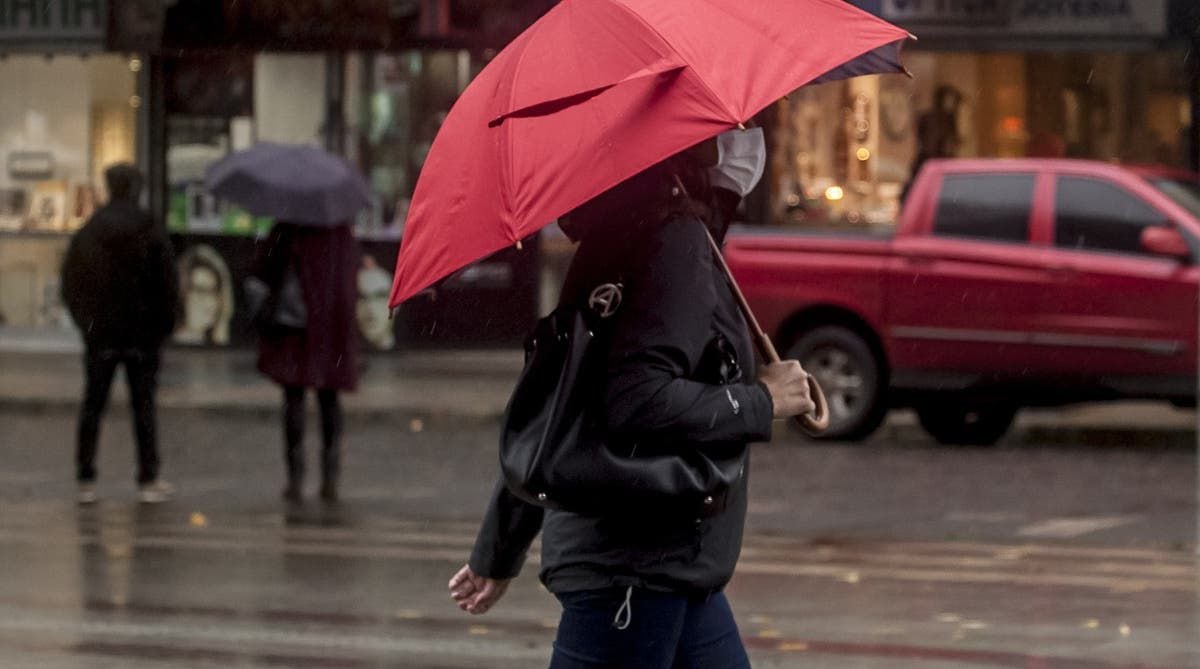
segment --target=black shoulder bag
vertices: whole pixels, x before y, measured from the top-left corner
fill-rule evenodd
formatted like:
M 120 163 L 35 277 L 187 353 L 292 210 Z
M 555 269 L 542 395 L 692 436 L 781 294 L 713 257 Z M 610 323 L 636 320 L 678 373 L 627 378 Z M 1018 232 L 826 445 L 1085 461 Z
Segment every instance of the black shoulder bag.
M 307 328 L 308 312 L 300 279 L 291 250 L 292 244 L 289 240 L 285 253 L 286 257 L 282 267 L 269 283 L 256 276 L 249 276 L 242 284 L 251 320 L 255 328 L 260 334 L 268 336 L 303 331 Z
M 695 517 L 711 516 L 724 508 L 729 491 L 744 476 L 745 448 L 722 455 L 704 453 L 688 444 L 675 448 L 652 448 L 609 440 L 605 434 L 602 407 L 608 349 L 614 319 L 625 287 L 619 282 L 597 284 L 584 305 L 569 302 L 538 322 L 526 345 L 526 364 L 507 406 L 500 446 L 501 469 L 509 490 L 519 498 L 536 505 L 588 515 L 651 514 L 685 514 Z

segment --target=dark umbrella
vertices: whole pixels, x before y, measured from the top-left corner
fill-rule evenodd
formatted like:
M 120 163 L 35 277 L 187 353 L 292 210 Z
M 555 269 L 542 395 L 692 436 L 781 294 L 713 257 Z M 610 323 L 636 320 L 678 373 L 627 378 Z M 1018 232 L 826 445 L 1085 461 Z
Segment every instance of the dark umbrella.
M 251 214 L 299 224 L 320 225 L 335 225 L 347 222 L 370 204 L 370 189 L 358 170 L 341 158 L 316 147 L 267 143 L 259 143 L 250 149 L 232 154 L 211 166 L 207 172 L 207 187 L 213 194 L 242 206 Z

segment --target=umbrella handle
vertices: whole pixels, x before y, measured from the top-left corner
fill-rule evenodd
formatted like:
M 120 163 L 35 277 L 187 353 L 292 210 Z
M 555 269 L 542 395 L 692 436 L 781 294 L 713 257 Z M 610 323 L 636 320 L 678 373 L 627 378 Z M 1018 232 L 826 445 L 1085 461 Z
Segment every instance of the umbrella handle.
M 752 332 L 759 352 L 768 363 L 776 363 L 782 361 L 770 338 L 760 326 L 740 288 L 725 261 L 720 248 L 711 234 L 705 230 L 715 259 L 734 295 L 740 309 Z M 815 405 L 813 412 L 793 417 L 799 426 L 811 435 L 816 436 L 827 430 L 830 424 L 830 417 L 827 399 L 816 378 L 809 374 L 807 378 L 811 397 Z

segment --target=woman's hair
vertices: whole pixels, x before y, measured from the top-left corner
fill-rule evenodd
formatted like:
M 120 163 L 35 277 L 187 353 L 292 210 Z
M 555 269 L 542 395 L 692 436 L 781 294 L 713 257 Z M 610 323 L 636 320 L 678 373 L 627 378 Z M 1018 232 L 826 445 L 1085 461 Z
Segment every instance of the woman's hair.
M 581 240 L 594 233 L 629 230 L 648 223 L 658 223 L 676 215 L 691 215 L 708 225 L 713 221 L 712 191 L 706 170 L 694 155 L 686 151 L 675 155 L 643 171 L 601 194 L 569 213 L 559 225 L 572 240 Z

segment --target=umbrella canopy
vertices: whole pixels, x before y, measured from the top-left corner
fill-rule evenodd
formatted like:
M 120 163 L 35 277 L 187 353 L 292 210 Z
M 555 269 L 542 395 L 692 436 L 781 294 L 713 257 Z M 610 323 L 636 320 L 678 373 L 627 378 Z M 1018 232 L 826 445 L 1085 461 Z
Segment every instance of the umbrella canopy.
M 249 149 L 229 155 L 209 168 L 206 179 L 208 189 L 217 196 L 238 204 L 254 215 L 300 224 L 317 225 L 335 225 L 348 222 L 370 204 L 370 190 L 359 171 L 341 158 L 315 147 L 307 146 L 260 143 Z
M 452 272 L 532 234 L 556 218 L 663 159 L 745 121 L 781 97 L 806 84 L 871 73 L 902 72 L 898 52 L 909 33 L 839 0 L 563 0 L 500 53 L 465 91 L 448 115 L 425 162 L 409 211 L 391 298 L 393 306 Z

